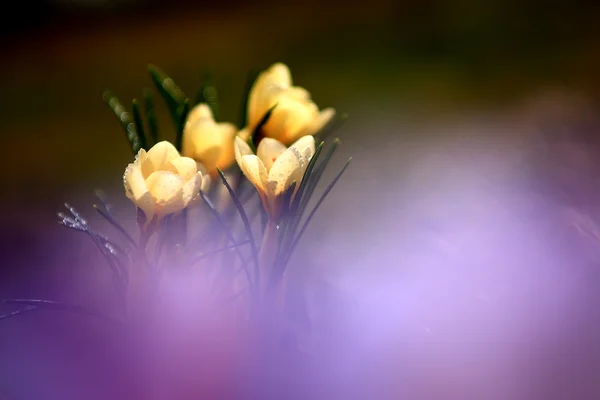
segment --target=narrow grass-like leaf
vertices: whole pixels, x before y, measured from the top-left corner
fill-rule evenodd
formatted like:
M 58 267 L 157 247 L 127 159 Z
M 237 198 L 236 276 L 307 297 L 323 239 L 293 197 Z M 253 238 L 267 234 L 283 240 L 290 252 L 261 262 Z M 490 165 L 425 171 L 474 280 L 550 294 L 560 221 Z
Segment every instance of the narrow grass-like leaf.
M 181 123 L 180 118 L 180 108 L 187 98 L 183 92 L 167 74 L 155 65 L 149 64 L 148 68 L 151 78 L 161 96 L 162 96 L 166 103 L 176 128 L 179 128 Z
M 256 152 L 257 143 L 262 137 L 262 130 L 263 128 L 269 120 L 274 110 L 278 105 L 277 103 L 271 107 L 265 114 L 251 133 L 249 143 L 253 151 Z
M 181 153 L 183 136 L 186 120 L 190 110 L 190 104 L 188 99 L 185 99 L 182 106 L 179 108 L 178 112 L 179 124 L 177 128 L 175 146 Z
M 149 133 L 148 138 L 152 146 L 158 142 L 158 128 L 156 116 L 156 112 L 153 97 L 152 91 L 145 87 L 143 93 L 144 97 L 144 101 L 146 120 L 148 128 Z
M 107 212 L 112 213 L 112 204 L 108 201 L 108 197 L 104 191 L 100 189 L 96 189 L 94 192 L 95 195 L 100 202 L 103 207 Z
M 128 253 L 119 246 L 106 237 L 98 233 L 91 231 L 87 225 L 73 218 L 67 216 L 63 213 L 58 213 L 59 223 L 71 229 L 82 232 L 90 236 L 99 246 L 105 256 L 112 256 L 116 259 L 110 260 L 112 265 L 112 261 L 116 262 L 119 270 L 126 272 L 126 268 L 121 264 L 118 258 L 119 254 L 126 256 L 129 261 Z M 107 251 L 110 254 L 106 254 Z
M 327 196 L 341 177 L 351 162 L 352 158 L 350 158 L 328 186 L 322 195 L 313 209 L 312 209 L 303 225 L 298 234 L 294 239 L 286 255 L 283 263 L 281 268 L 284 269 L 291 256 L 297 245 L 315 214 Z
M 232 245 L 238 243 L 231 231 L 222 219 L 220 214 L 210 200 L 201 189 L 200 195 L 204 202 L 209 208 L 209 209 L 225 233 L 229 241 Z M 245 259 L 238 246 L 234 247 L 234 248 L 240 260 L 242 267 L 245 271 L 250 287 L 253 288 L 254 284 L 252 276 L 247 266 L 247 263 Z
M 229 194 L 237 209 L 244 225 L 246 232 L 248 240 L 250 240 L 250 245 L 253 258 L 255 266 L 254 277 L 257 286 L 259 285 L 260 279 L 260 274 L 258 252 L 251 227 L 247 216 L 241 203 L 233 190 L 227 181 L 222 171 L 217 168 L 217 171 L 222 182 L 228 190 Z M 254 294 L 258 297 L 258 292 Z
M 235 249 L 236 247 L 241 246 L 245 244 L 249 244 L 250 242 L 249 240 L 246 240 L 239 242 L 226 246 L 201 254 L 194 258 L 191 262 L 191 264 L 194 264 L 205 259 L 226 251 L 229 250 Z
M 308 203 L 326 166 L 336 150 L 339 141 L 335 140 L 332 144 L 321 162 L 317 167 L 317 163 L 322 152 L 323 142 L 320 143 L 309 163 L 302 180 L 301 187 L 294 200 L 295 204 L 293 204 L 291 212 L 283 228 L 279 257 L 284 255 L 292 244 L 301 220 L 303 216 Z
M 35 306 L 26 306 L 26 307 L 14 311 L 9 313 L 0 315 L 0 320 L 6 319 L 19 315 L 32 311 L 36 310 L 38 308 Z
M 88 317 L 92 317 L 117 325 L 122 325 L 122 322 L 115 319 L 97 310 L 84 307 L 77 305 L 59 302 L 58 301 L 35 299 L 2 299 L 0 302 L 6 304 L 14 304 L 25 305 L 39 309 L 47 309 L 64 311 Z
M 292 204 L 292 197 L 296 188 L 297 184 L 298 183 L 294 180 L 288 188 L 283 194 L 282 199 L 282 215 L 288 215 L 293 211 L 291 210 Z
M 300 185 L 291 205 L 291 212 L 295 213 L 298 209 L 301 199 L 302 199 L 311 176 L 314 168 L 322 150 L 324 142 L 320 142 L 315 151 L 315 152 L 311 158 L 303 175 Z
M 296 181 L 294 181 L 290 187 L 284 192 L 282 202 L 282 212 L 281 214 L 283 217 L 279 223 L 279 227 L 278 231 L 279 235 L 277 255 L 277 259 L 279 259 L 280 254 L 286 246 L 287 240 L 291 231 L 293 231 L 293 226 L 298 220 L 293 209 L 294 205 L 292 199 L 296 186 Z M 263 218 L 263 232 L 264 232 L 267 219 Z
M 148 150 L 148 144 L 147 137 L 145 133 L 141 116 L 140 109 L 138 101 L 134 98 L 132 101 L 132 107 L 133 117 L 134 121 L 140 141 L 141 148 Z
M 339 139 L 335 139 L 321 161 L 318 166 L 314 166 L 309 176 L 307 181 L 306 186 L 303 190 L 303 195 L 300 201 L 298 211 L 298 215 L 301 216 L 304 212 L 307 205 L 325 169 L 336 150 L 340 142 Z
M 87 224 L 86 220 L 71 206 L 65 202 L 65 206 L 71 214 L 72 218 L 59 213 L 59 217 L 62 218 L 61 223 L 67 227 L 87 233 L 105 258 L 112 272 L 117 291 L 124 305 L 125 298 L 127 287 L 127 270 L 121 263 L 116 254 L 118 247 L 107 239 L 92 231 Z
M 124 106 L 120 103 L 119 99 L 108 90 L 104 92 L 103 98 L 119 121 L 125 131 L 128 142 L 129 141 L 131 149 L 135 156 L 142 147 L 142 141 L 136 127 L 135 123 L 131 114 L 127 112 Z
M 93 206 L 96 211 L 114 227 L 126 238 L 128 243 L 132 245 L 133 247 L 138 246 L 134 240 L 125 229 L 114 217 L 107 208 L 103 205 L 94 204 Z
M 298 225 L 302 216 L 303 209 L 299 209 L 301 201 L 305 196 L 309 198 L 311 193 L 306 190 L 306 189 L 311 179 L 314 168 L 323 148 L 324 142 L 321 142 L 317 147 L 307 166 L 297 192 L 289 209 L 288 213 L 284 213 L 287 217 L 282 229 L 279 252 L 285 251 L 286 248 L 294 236 Z
M 251 70 L 248 74 L 246 80 L 242 98 L 242 102 L 240 115 L 239 128 L 242 129 L 248 124 L 248 105 L 250 93 L 253 86 L 259 73 L 257 70 Z
M 202 83 L 196 95 L 194 105 L 204 103 L 208 105 L 212 112 L 214 119 L 218 121 L 219 111 L 218 96 L 218 92 L 213 82 L 211 74 L 205 73 Z

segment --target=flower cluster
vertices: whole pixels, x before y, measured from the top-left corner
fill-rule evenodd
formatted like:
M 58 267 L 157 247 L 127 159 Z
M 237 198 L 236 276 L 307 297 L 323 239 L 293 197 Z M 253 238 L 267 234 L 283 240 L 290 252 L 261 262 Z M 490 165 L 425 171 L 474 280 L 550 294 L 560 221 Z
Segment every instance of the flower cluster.
M 298 188 L 309 162 L 315 151 L 315 141 L 313 135 L 322 129 L 336 114 L 332 107 L 320 111 L 307 90 L 293 85 L 289 68 L 278 62 L 259 75 L 250 90 L 247 106 L 247 125 L 240 130 L 232 123 L 216 121 L 209 105 L 205 103 L 198 104 L 188 114 L 183 128 L 181 155 L 173 145 L 167 142 L 159 142 L 147 151 L 140 149 L 134 162 L 127 167 L 124 177 L 126 195 L 144 214 L 145 227 L 153 220 L 159 221 L 165 216 L 179 212 L 187 207 L 203 186 L 207 187 L 211 179 L 217 177 L 217 170 L 227 170 L 236 161 L 244 175 L 255 187 L 270 218 L 276 220 L 281 214 L 283 195 L 294 182 Z M 251 146 L 255 137 L 260 139 L 255 155 Z
M 1 320 L 37 310 L 59 310 L 97 320 L 116 328 L 109 336 L 115 339 L 119 354 L 117 394 L 136 398 L 178 398 L 180 393 L 190 394 L 188 383 L 194 388 L 230 387 L 243 382 L 244 388 L 234 392 L 246 394 L 262 386 L 262 367 L 267 359 L 280 369 L 292 364 L 290 346 L 302 351 L 312 345 L 316 355 L 322 333 L 316 332 L 324 323 L 299 296 L 307 281 L 294 279 L 286 271 L 290 259 L 313 216 L 346 168 L 348 161 L 314 202 L 315 190 L 339 142 L 332 140 L 327 151 L 323 151 L 326 135 L 336 126 L 335 111 L 329 107 L 320 111 L 307 90 L 292 84 L 290 70 L 283 64 L 277 63 L 258 75 L 252 84 L 248 84 L 242 122 L 238 125 L 219 120 L 216 90 L 206 79 L 192 102 L 168 75 L 151 64 L 148 69 L 157 91 L 164 101 L 175 126 L 175 141 L 166 141 L 159 135 L 152 90 L 145 90 L 143 102 L 133 99 L 131 112 L 108 90 L 103 96 L 124 130 L 134 157 L 124 170 L 123 181 L 126 196 L 137 208 L 137 227 L 119 219 L 104 194 L 98 191 L 99 203 L 93 207 L 114 229 L 112 238 L 99 232 L 72 206 L 65 204 L 67 211 L 58 215 L 60 224 L 88 236 L 104 258 L 112 287 L 106 294 L 106 304 L 92 307 L 46 299 L 0 299 L 0 305 L 20 308 L 0 315 Z M 124 371 L 121 364 L 131 366 L 132 381 L 140 394 L 122 390 Z M 243 378 L 240 383 L 227 379 L 215 386 L 215 376 L 230 377 L 232 372 Z M 251 379 L 246 379 L 242 365 L 248 365 Z M 98 365 L 104 369 L 106 365 L 103 354 Z M 92 386 L 95 394 L 98 389 L 95 378 Z M 253 393 L 248 398 L 265 398 Z M 224 365 L 215 367 L 215 359 Z M 93 343 L 99 342 L 95 331 Z

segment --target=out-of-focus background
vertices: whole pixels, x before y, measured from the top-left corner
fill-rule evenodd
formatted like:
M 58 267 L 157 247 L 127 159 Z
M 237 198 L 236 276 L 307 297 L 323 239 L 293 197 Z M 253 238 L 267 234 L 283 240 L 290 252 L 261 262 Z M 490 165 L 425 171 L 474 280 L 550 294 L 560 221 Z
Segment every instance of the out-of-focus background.
M 334 167 L 352 154 L 353 163 L 320 212 L 304 243 L 311 274 L 320 274 L 363 305 L 366 334 L 377 336 L 386 378 L 414 398 L 593 399 L 600 396 L 594 375 L 600 365 L 600 356 L 594 352 L 598 332 L 600 272 L 596 222 L 599 197 L 597 171 L 600 47 L 600 8 L 592 2 L 453 1 L 285 2 L 277 1 L 40 0 L 11 2 L 11 12 L 2 12 L 0 130 L 4 150 L 1 159 L 0 295 L 10 297 L 103 298 L 103 286 L 85 269 L 95 251 L 83 238 L 56 225 L 55 214 L 67 200 L 91 217 L 94 188 L 106 190 L 122 216 L 134 215 L 122 192 L 122 173 L 132 157 L 119 124 L 101 98 L 108 87 L 125 103 L 152 85 L 145 68 L 149 62 L 160 66 L 192 97 L 206 72 L 212 72 L 219 92 L 221 120 L 238 122 L 246 71 L 281 61 L 290 65 L 295 83 L 308 89 L 319 106 L 332 106 L 350 117 L 340 134 L 343 143 Z M 21 361 L 33 326 L 14 320 L 0 324 L 0 390 L 19 398 L 37 398 L 45 386 L 23 388 L 22 376 L 44 377 L 44 368 Z M 174 137 L 165 107 L 159 109 L 159 129 L 166 138 Z M 67 281 L 74 294 L 61 293 Z

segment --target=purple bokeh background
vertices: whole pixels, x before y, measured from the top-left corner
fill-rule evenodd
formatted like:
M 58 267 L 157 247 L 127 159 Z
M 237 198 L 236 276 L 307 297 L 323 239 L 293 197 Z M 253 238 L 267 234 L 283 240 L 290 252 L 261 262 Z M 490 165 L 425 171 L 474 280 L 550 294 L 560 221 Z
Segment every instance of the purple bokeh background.
M 598 39 L 596 6 L 557 3 L 541 8 L 533 4 L 504 1 L 485 6 L 470 2 L 460 5 L 443 2 L 377 2 L 370 7 L 307 2 L 293 7 L 272 2 L 255 4 L 171 2 L 170 12 L 156 2 L 110 3 L 85 7 L 50 1 L 27 2 L 12 15 L 20 29 L 4 24 L 3 96 L 0 129 L 3 138 L 0 297 L 42 297 L 114 309 L 110 277 L 93 245 L 83 236 L 57 226 L 54 215 L 65 199 L 77 207 L 98 230 L 114 235 L 110 227 L 93 214 L 93 189 L 103 187 L 115 204 L 116 212 L 133 229 L 133 210 L 122 194 L 121 175 L 131 158 L 120 128 L 100 98 L 108 86 L 123 100 L 140 95 L 142 86 L 151 85 L 144 68 L 149 61 L 166 69 L 191 96 L 207 66 L 216 72 L 223 119 L 235 121 L 246 70 L 278 61 L 288 62 L 299 85 L 307 87 L 319 105 L 332 105 L 351 116 L 341 133 L 342 145 L 323 181 L 331 179 L 347 157 L 354 157 L 350 168 L 319 212 L 293 260 L 289 277 L 306 286 L 311 315 L 326 334 L 316 340 L 316 360 L 276 353 L 274 361 L 248 358 L 249 334 L 226 325 L 205 332 L 206 314 L 185 309 L 197 318 L 174 319 L 162 331 L 121 340 L 97 323 L 56 312 L 36 312 L 0 322 L 0 399 L 149 398 L 138 391 L 172 378 L 182 393 L 154 391 L 156 398 L 216 396 L 217 387 L 238 398 L 249 397 L 247 370 L 263 372 L 260 399 L 289 388 L 299 398 L 514 399 L 600 399 L 597 376 L 600 366 L 600 272 L 598 238 L 598 134 L 597 101 Z M 287 370 L 313 384 L 301 390 L 270 375 Z M 161 131 L 171 133 L 166 110 L 160 109 Z M 145 340 L 160 342 L 147 353 Z

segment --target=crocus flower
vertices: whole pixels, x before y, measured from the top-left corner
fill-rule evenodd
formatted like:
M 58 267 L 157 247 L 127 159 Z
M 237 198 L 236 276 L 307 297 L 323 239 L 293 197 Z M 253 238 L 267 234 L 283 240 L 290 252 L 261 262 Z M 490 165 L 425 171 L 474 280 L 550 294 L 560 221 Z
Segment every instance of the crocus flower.
M 321 111 L 311 99 L 309 92 L 303 88 L 292 85 L 292 80 L 290 70 L 285 64 L 276 63 L 258 76 L 250 91 L 248 102 L 248 126 L 242 131 L 247 135 L 255 129 L 261 120 L 272 107 L 276 106 L 267 122 L 262 128 L 261 135 L 265 137 L 270 137 L 288 145 L 306 135 L 315 135 L 335 114 L 335 109 L 327 108 Z
M 300 138 L 288 148 L 276 139 L 270 138 L 264 138 L 258 145 L 257 154 L 254 154 L 249 145 L 239 137 L 235 137 L 235 155 L 237 162 L 245 176 L 256 188 L 262 200 L 264 208 L 268 213 L 271 220 L 277 220 L 280 216 L 283 203 L 283 196 L 293 183 L 296 182 L 296 189 L 298 188 L 309 162 L 315 151 L 315 141 L 313 136 L 308 135 Z
M 182 152 L 183 156 L 192 158 L 203 165 L 212 177 L 216 176 L 216 169 L 225 170 L 233 164 L 234 158 L 233 140 L 237 132 L 235 125 L 230 123 L 219 123 L 215 122 L 211 109 L 207 104 L 200 104 L 192 109 L 188 117 L 184 128 L 182 144 Z
M 124 175 L 124 184 L 127 197 L 144 213 L 146 227 L 155 217 L 158 221 L 165 216 L 183 210 L 199 192 L 203 181 L 202 173 L 198 171 L 197 163 L 193 159 L 181 156 L 173 145 L 165 140 L 156 144 L 147 152 L 143 149 L 140 150 L 134 162 L 128 165 Z

